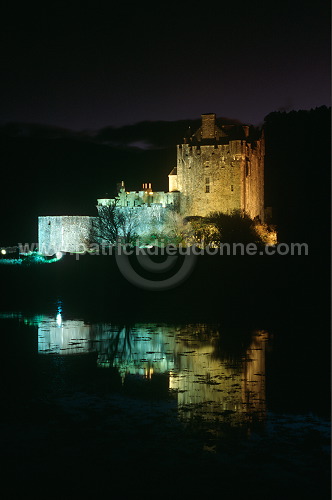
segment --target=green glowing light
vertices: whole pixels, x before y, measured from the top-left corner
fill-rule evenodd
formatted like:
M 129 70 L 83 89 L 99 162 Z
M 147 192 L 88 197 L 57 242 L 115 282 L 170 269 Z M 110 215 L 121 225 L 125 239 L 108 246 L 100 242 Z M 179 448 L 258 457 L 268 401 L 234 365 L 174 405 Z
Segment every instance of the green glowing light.
M 42 254 L 38 252 L 31 252 L 28 254 L 21 254 L 23 258 L 13 259 L 0 259 L 0 264 L 9 265 L 18 265 L 25 264 L 23 265 L 45 264 L 50 264 L 59 261 L 63 256 L 61 252 L 58 252 L 54 258 L 47 258 Z
M 22 259 L 1 259 L 0 262 L 0 264 L 5 265 L 17 265 L 22 264 Z

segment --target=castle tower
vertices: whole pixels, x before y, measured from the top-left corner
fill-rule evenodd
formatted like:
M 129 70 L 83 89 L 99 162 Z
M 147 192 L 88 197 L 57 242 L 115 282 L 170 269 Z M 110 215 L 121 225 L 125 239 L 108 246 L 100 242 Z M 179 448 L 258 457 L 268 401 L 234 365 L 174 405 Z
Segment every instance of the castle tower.
M 180 211 L 183 216 L 204 216 L 213 211 L 228 213 L 235 209 L 247 214 L 252 218 L 258 217 L 262 222 L 264 218 L 264 141 L 263 137 L 250 136 L 250 130 L 248 126 L 238 125 L 231 125 L 217 126 L 215 113 L 202 114 L 202 125 L 189 139 L 185 139 L 183 144 L 177 146 L 177 164 L 169 176 L 169 192 L 180 191 Z

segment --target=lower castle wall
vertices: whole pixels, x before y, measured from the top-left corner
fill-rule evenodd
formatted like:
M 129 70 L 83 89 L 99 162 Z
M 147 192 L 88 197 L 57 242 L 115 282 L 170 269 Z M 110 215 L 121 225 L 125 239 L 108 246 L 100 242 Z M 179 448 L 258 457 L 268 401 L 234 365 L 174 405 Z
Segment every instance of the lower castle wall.
M 86 216 L 40 216 L 38 219 L 38 248 L 41 253 L 45 255 L 52 255 L 60 251 L 68 253 L 82 251 L 88 240 L 94 217 Z
M 96 217 L 84 216 L 40 216 L 38 219 L 38 248 L 41 253 L 49 256 L 61 251 L 71 253 L 81 252 L 89 248 L 90 237 L 93 221 L 97 219 Z M 132 227 L 135 227 L 135 232 L 140 236 L 161 232 L 164 224 L 166 215 L 169 209 L 158 205 L 150 205 L 152 206 L 133 207 L 135 208 L 125 207 L 118 208 L 124 213 L 128 212 L 128 221 L 130 213 Z
M 169 209 L 158 205 L 145 206 L 139 207 L 133 209 L 136 216 L 137 224 L 137 231 L 136 231 L 139 236 L 151 234 L 152 232 L 159 233 L 162 231 L 166 215 Z M 124 211 L 131 209 L 123 209 Z

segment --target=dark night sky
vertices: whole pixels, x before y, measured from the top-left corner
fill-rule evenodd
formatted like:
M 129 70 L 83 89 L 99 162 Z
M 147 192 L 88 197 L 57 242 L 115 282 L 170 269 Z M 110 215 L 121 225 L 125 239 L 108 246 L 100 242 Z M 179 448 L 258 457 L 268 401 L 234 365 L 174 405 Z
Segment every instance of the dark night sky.
M 45 2 L 45 6 L 34 9 L 30 5 L 24 9 L 15 5 L 2 10 L 2 64 L 0 122 L 17 121 L 48 124 L 77 129 L 98 129 L 107 125 L 120 126 L 146 120 L 174 120 L 200 117 L 201 113 L 209 112 L 255 124 L 262 124 L 265 115 L 276 110 L 307 109 L 330 104 L 330 2 L 318 0 L 309 5 L 296 0 L 292 2 L 247 2 L 243 3 L 205 2 L 201 4 L 180 3 L 173 8 L 167 3 L 155 2 L 152 13 L 141 1 L 133 7 L 127 3 L 107 11 L 92 4 L 88 6 L 75 3 L 61 5 Z

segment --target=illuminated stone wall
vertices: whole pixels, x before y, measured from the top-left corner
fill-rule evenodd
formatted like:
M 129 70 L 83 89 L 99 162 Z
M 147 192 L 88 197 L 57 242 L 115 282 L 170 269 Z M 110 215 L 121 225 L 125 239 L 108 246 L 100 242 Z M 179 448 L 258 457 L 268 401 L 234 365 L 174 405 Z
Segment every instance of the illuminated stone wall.
M 264 218 L 264 139 L 254 141 L 248 139 L 249 127 L 245 126 L 235 126 L 233 131 L 231 126 L 217 127 L 214 114 L 202 115 L 202 127 L 193 136 L 177 147 L 177 165 L 169 176 L 169 191 L 178 190 L 180 194 L 180 211 L 185 216 L 206 216 L 209 212 L 218 211 L 229 213 L 235 209 L 244 211 L 252 218 L 259 217 L 262 222 Z M 233 139 L 237 135 L 240 139 Z
M 228 213 L 233 209 L 241 209 L 241 199 L 242 195 L 241 184 L 241 178 L 243 174 L 241 162 L 234 152 L 238 149 L 228 145 L 216 147 L 212 145 L 196 146 L 192 146 L 188 144 L 178 145 L 178 164 L 177 166 L 178 188 L 181 193 L 181 212 L 185 215 L 195 215 L 206 216 L 209 212 L 218 210 L 223 212 Z
M 148 205 L 147 204 L 142 206 L 129 207 L 120 207 L 119 210 L 123 212 L 128 220 L 132 220 L 133 217 L 135 221 L 135 233 L 140 237 L 154 233 L 158 234 L 163 230 L 165 219 L 168 210 L 169 209 L 157 204 Z M 122 233 L 120 236 L 124 236 Z
M 45 255 L 52 255 L 57 252 L 75 252 L 82 251 L 88 240 L 92 223 L 93 217 L 85 216 L 40 216 L 38 219 L 38 245 L 39 251 Z
M 150 234 L 154 232 L 159 233 L 163 231 L 164 224 L 166 215 L 168 211 L 167 206 L 166 208 L 156 204 L 153 204 L 149 206 L 147 205 L 133 209 L 137 214 L 138 224 L 137 231 L 138 235 L 142 236 Z
M 40 216 L 38 222 L 38 250 L 45 255 L 52 255 L 59 251 L 71 253 L 82 252 L 86 251 L 89 247 L 92 221 L 97 218 L 86 216 Z M 146 205 L 133 207 L 127 206 L 119 207 L 119 209 L 128 215 L 128 220 L 135 221 L 133 227 L 135 228 L 134 232 L 141 237 L 146 235 L 162 233 L 164 225 L 165 217 L 169 208 L 165 208 L 160 204 L 144 204 Z M 105 205 L 107 203 L 101 203 L 97 208 Z M 111 200 L 100 200 L 103 202 Z

